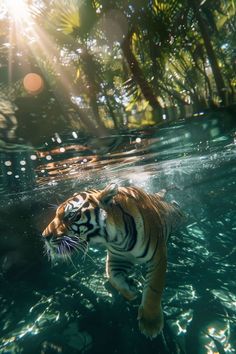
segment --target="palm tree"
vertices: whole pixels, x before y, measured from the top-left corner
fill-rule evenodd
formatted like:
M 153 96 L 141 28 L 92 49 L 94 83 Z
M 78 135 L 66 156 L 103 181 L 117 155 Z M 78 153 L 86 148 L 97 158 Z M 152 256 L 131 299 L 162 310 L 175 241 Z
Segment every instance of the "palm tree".
M 122 48 L 124 55 L 134 79 L 139 86 L 143 95 L 153 109 L 154 117 L 155 121 L 157 122 L 161 121 L 161 116 L 162 109 L 151 87 L 145 78 L 142 70 L 132 50 L 132 37 L 135 32 L 132 29 L 127 35 L 125 39 L 122 44 Z
M 215 51 L 214 51 L 211 39 L 209 35 L 209 31 L 206 23 L 202 14 L 201 8 L 199 6 L 196 0 L 188 0 L 189 4 L 189 5 L 193 10 L 195 16 L 198 23 L 199 29 L 202 36 L 208 57 L 212 70 L 214 76 L 218 94 L 221 99 L 222 105 L 226 104 L 226 92 L 225 94 L 226 89 L 224 81 L 219 65 L 216 55 Z

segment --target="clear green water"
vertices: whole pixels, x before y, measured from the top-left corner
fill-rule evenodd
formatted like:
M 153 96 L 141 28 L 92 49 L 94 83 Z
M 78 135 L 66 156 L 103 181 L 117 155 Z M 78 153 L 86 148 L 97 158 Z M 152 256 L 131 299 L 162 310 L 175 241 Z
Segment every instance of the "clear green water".
M 185 123 L 181 122 L 155 130 L 151 129 L 117 134 L 109 138 L 100 139 L 81 137 L 75 132 L 62 137 L 56 136 L 44 146 L 37 149 L 20 146 L 5 145 L 1 148 L 0 265 L 0 353 L 174 353 L 235 353 L 236 343 L 236 241 L 236 139 L 233 119 L 212 114 L 210 118 L 199 116 Z M 55 206 L 75 192 L 88 188 L 101 188 L 114 181 L 121 185 L 136 185 L 150 192 L 155 192 L 162 188 L 171 187 L 167 197 L 177 201 L 188 216 L 186 224 L 172 236 L 169 243 L 168 270 L 166 286 L 163 298 L 165 325 L 162 335 L 151 341 L 139 333 L 137 322 L 137 309 L 140 299 L 131 303 L 127 302 L 109 286 L 104 275 L 105 250 L 92 248 L 85 259 L 81 256 L 73 259 L 73 264 L 50 264 L 44 254 L 40 233 L 54 213 Z M 137 267 L 134 277 L 141 292 L 144 271 L 141 267 Z

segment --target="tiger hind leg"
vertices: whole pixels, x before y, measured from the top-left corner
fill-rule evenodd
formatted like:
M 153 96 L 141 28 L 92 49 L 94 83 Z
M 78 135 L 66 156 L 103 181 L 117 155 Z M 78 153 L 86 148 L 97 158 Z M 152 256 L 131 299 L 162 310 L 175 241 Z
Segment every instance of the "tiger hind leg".
M 135 288 L 131 283 L 128 277 L 129 274 L 132 269 L 133 265 L 133 263 L 128 260 L 121 258 L 115 256 L 108 252 L 106 263 L 106 274 L 111 285 L 119 292 L 128 300 L 134 300 L 137 296 L 137 292 Z

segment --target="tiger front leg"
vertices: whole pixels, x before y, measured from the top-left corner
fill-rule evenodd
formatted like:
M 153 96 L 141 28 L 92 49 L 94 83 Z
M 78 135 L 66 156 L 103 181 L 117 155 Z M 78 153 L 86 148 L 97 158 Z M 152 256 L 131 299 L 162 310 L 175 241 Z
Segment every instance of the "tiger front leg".
M 127 259 L 115 256 L 108 251 L 106 263 L 106 274 L 112 286 L 119 292 L 128 300 L 132 300 L 136 298 L 137 294 L 135 287 L 131 285 L 128 276 L 133 266 L 133 263 L 128 260 Z
M 165 280 L 165 276 L 167 264 L 167 253 L 165 245 L 160 245 L 162 246 L 158 248 L 157 253 L 153 260 L 148 263 L 148 269 L 145 283 L 142 297 L 142 301 L 138 311 L 138 315 L 139 327 L 141 332 L 148 337 L 153 338 L 155 337 L 162 331 L 164 322 L 162 309 L 161 304 L 161 299 L 164 287 Z

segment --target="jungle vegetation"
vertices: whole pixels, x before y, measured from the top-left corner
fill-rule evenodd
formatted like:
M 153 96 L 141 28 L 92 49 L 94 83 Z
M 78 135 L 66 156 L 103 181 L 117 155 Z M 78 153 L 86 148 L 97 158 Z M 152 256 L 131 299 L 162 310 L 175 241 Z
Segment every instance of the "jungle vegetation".
M 19 129 L 29 134 L 36 128 L 39 135 L 57 131 L 65 128 L 84 129 L 93 133 L 94 129 L 100 134 L 106 134 L 108 129 L 117 129 L 156 125 L 166 120 L 173 120 L 187 117 L 194 113 L 234 103 L 236 95 L 236 28 L 235 17 L 236 7 L 235 0 L 92 0 L 17 0 L 0 0 L 0 90 L 17 104 L 18 110 Z M 44 80 L 43 88 L 36 94 L 26 90 L 22 81 L 28 73 L 37 73 Z

